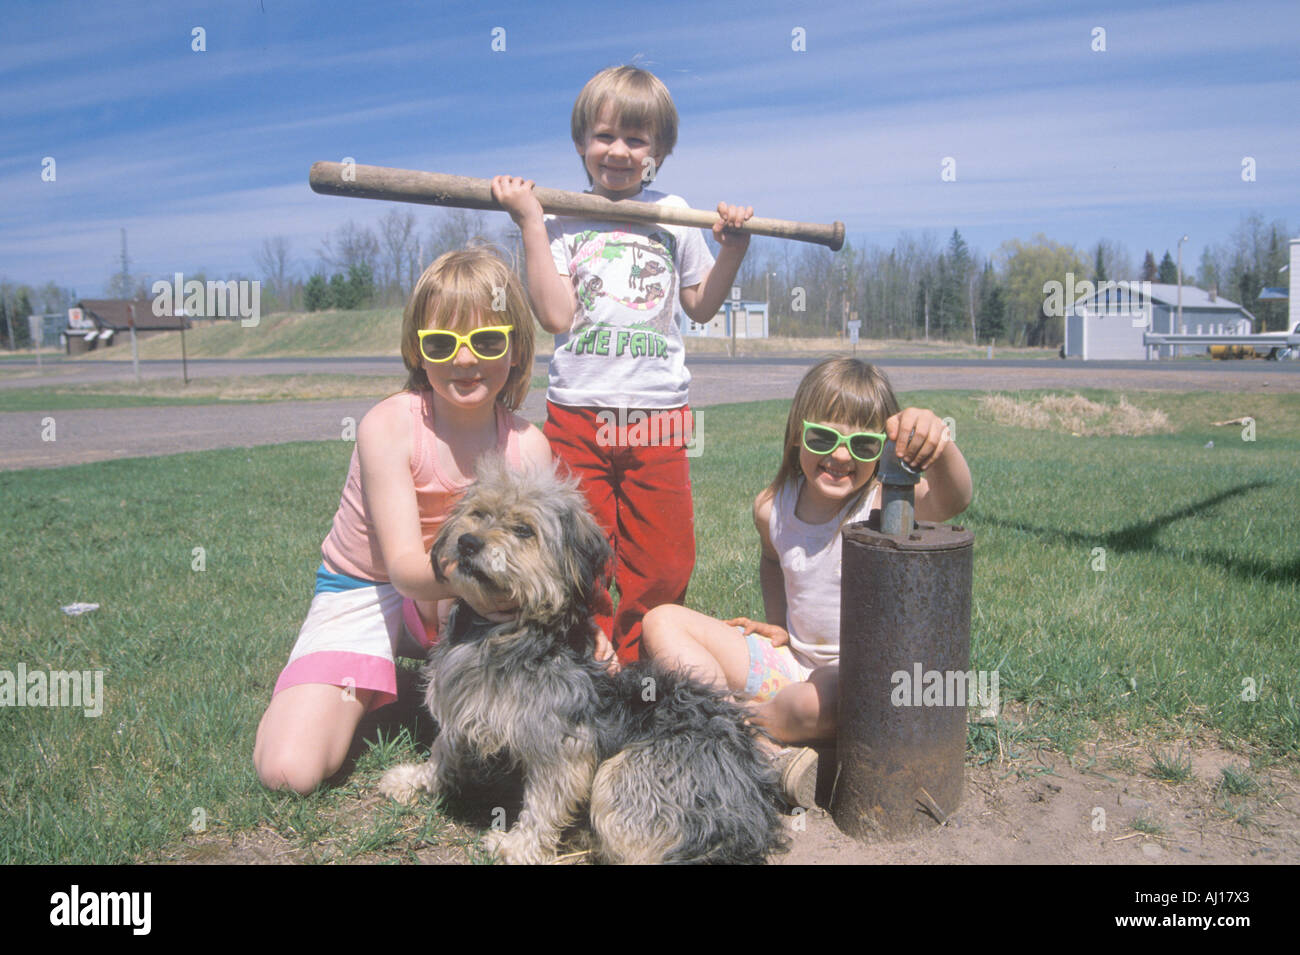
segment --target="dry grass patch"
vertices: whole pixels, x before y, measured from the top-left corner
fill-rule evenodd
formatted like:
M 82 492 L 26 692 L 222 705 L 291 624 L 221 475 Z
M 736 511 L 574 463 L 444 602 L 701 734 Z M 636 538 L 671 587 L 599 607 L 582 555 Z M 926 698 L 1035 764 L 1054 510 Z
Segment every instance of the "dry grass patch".
M 1115 405 L 1096 402 L 1076 393 L 1072 395 L 1048 394 L 1034 400 L 1021 400 L 1006 394 L 987 394 L 978 398 L 982 416 L 1000 425 L 1038 430 L 1053 430 L 1080 436 L 1144 435 L 1170 432 L 1174 430 L 1166 414 L 1158 409 L 1143 409 L 1131 403 L 1122 394 Z

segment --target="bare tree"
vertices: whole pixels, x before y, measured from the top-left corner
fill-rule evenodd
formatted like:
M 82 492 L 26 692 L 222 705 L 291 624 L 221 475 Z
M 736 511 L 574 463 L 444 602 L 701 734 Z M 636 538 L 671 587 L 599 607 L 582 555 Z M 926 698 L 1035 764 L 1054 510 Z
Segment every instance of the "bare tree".
M 1126 247 L 1120 242 L 1102 238 L 1090 249 L 1093 262 L 1090 278 L 1094 281 L 1098 280 L 1098 262 L 1101 266 L 1104 280 L 1117 281 L 1131 281 L 1138 278 L 1138 273 L 1133 264 L 1133 260 Z
M 77 297 L 74 289 L 60 287 L 54 281 L 49 281 L 39 289 L 35 290 L 34 295 L 36 306 L 42 313 L 62 312 L 76 303 Z
M 341 226 L 332 237 L 326 237 L 318 253 L 329 269 L 346 273 L 352 265 L 363 265 L 368 267 L 372 274 L 376 274 L 380 251 L 379 243 L 374 234 L 369 228 L 360 228 L 350 219 L 345 225 Z
M 408 294 L 413 291 L 420 276 L 428 264 L 425 253 L 425 246 L 416 236 L 409 245 L 407 250 L 406 269 L 407 273 L 406 286 Z
M 1286 279 L 1278 270 L 1287 263 L 1286 238 L 1292 233 L 1285 221 L 1279 219 L 1267 224 L 1261 214 L 1254 212 L 1243 217 L 1226 242 L 1208 246 L 1202 256 L 1201 279 L 1204 284 L 1207 279 L 1218 284 L 1220 294 L 1231 297 L 1261 320 L 1259 330 L 1286 327 L 1287 313 L 1284 304 L 1257 298 L 1264 287 L 1281 283 Z
M 471 210 L 459 208 L 448 208 L 434 222 L 429 238 L 427 258 L 431 260 L 448 251 L 464 248 L 474 239 L 492 241 L 491 231 L 486 213 L 481 210 Z
M 274 236 L 264 240 L 261 248 L 255 255 L 255 262 L 260 273 L 271 286 L 280 307 L 287 309 L 291 307 L 290 242 L 286 236 Z
M 380 219 L 378 227 L 384 266 L 381 276 L 381 284 L 386 286 L 386 301 L 404 300 L 409 290 L 404 281 L 404 274 L 409 274 L 410 247 L 416 243 L 416 219 L 411 211 L 394 207 Z

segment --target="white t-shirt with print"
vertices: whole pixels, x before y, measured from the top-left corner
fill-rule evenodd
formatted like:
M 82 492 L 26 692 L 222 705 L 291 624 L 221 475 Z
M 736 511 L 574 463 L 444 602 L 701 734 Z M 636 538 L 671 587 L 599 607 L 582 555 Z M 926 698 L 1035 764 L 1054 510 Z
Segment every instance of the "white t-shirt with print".
M 578 303 L 567 341 L 556 350 L 551 362 L 548 399 L 556 404 L 577 407 L 673 408 L 687 404 L 690 378 L 676 316 L 680 288 L 700 284 L 715 262 L 699 229 L 655 223 L 613 223 L 569 217 L 545 217 L 556 269 L 572 279 Z M 632 200 L 686 207 L 683 198 L 645 189 Z

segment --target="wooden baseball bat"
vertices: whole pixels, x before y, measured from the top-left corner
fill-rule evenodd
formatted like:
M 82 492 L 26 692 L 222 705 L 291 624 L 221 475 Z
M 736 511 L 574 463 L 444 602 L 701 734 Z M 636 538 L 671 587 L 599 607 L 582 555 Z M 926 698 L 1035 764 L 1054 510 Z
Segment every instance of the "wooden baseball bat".
M 319 161 L 312 165 L 309 179 L 312 190 L 322 194 L 498 211 L 504 211 L 491 195 L 490 180 L 484 179 L 393 168 Z M 599 220 L 653 222 L 710 229 L 719 218 L 715 212 L 625 200 L 614 201 L 595 195 L 538 187 L 533 190 L 545 213 L 586 217 Z M 735 231 L 822 244 L 837 252 L 844 244 L 844 223 L 822 224 L 754 217 Z

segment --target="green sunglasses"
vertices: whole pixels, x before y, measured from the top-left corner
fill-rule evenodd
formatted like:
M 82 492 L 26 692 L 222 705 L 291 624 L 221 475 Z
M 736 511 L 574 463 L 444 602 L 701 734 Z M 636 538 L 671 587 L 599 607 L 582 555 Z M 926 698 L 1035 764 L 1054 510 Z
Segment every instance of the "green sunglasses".
M 454 358 L 462 344 L 467 346 L 474 355 L 481 360 L 496 360 L 507 354 L 509 347 L 509 335 L 514 325 L 480 327 L 466 334 L 443 329 L 428 329 L 418 331 L 419 346 L 423 356 L 432 363 L 444 363 Z
M 831 454 L 843 444 L 847 445 L 850 455 L 859 462 L 870 463 L 880 458 L 887 435 L 873 432 L 858 432 L 846 435 L 831 427 L 803 420 L 802 446 L 810 452 L 819 455 Z

